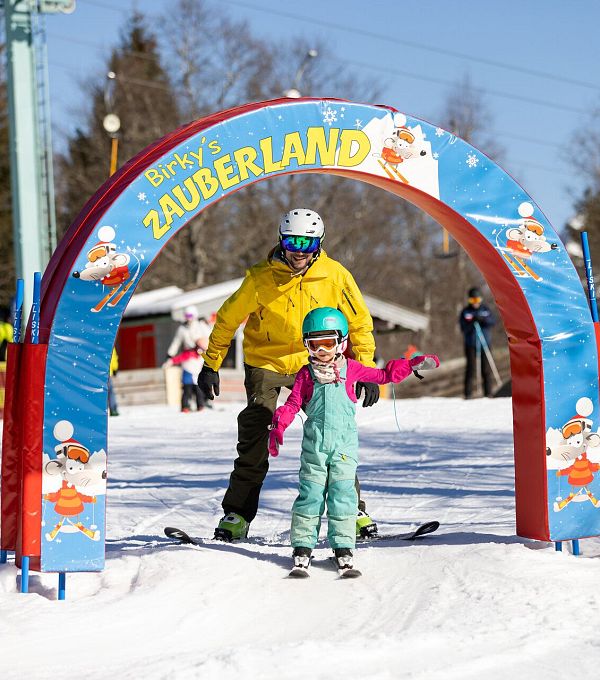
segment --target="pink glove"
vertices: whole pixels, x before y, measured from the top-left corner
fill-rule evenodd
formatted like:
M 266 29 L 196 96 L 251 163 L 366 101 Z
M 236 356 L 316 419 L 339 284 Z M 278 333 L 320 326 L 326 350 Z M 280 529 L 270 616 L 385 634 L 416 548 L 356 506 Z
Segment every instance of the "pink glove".
M 279 448 L 283 443 L 283 431 L 278 428 L 272 428 L 269 433 L 269 440 L 268 449 L 271 456 L 275 457 L 279 455 Z
M 433 355 L 420 355 L 409 360 L 403 359 L 396 359 L 388 362 L 385 369 L 388 375 L 390 382 L 399 383 L 411 375 L 414 370 L 424 370 L 436 368 L 439 364 L 439 360 L 437 356 Z
M 283 443 L 283 434 L 286 428 L 290 425 L 294 418 L 295 414 L 292 410 L 284 404 L 275 410 L 273 417 L 271 428 L 269 435 L 269 444 L 268 448 L 271 456 L 277 456 L 279 453 L 279 448 Z
M 409 361 L 412 370 L 428 370 L 437 368 L 440 364 L 439 358 L 435 355 L 422 355 L 411 358 Z

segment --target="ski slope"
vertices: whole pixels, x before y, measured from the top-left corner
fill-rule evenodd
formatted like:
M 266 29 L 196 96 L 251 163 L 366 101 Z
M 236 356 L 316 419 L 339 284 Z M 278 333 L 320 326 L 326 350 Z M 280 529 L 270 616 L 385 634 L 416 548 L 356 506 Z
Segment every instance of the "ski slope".
M 105 572 L 68 575 L 66 602 L 56 602 L 57 576 L 33 574 L 28 596 L 19 594 L 15 564 L 0 565 L 0 674 L 4 680 L 74 678 L 245 680 L 364 679 L 490 679 L 596 677 L 600 666 L 600 539 L 581 540 L 582 557 L 555 552 L 553 545 L 515 537 L 511 399 L 471 400 L 422 398 L 397 402 L 397 426 L 391 400 L 358 411 L 361 440 L 360 478 L 370 514 L 378 521 L 380 532 L 400 532 L 433 518 L 443 523 L 438 533 L 417 542 L 379 542 L 357 548 L 355 560 L 364 577 L 341 581 L 327 559 L 330 552 L 323 542 L 316 551 L 310 579 L 290 580 L 289 513 L 295 494 L 301 426 L 298 419 L 290 429 L 279 457 L 272 460 L 259 511 L 246 544 L 225 545 L 208 541 L 198 548 L 175 545 L 163 537 L 163 526 L 178 526 L 198 537 L 209 537 L 221 514 L 220 501 L 227 483 L 235 447 L 238 404 L 216 404 L 214 410 L 182 415 L 166 407 L 131 408 L 110 421 L 107 562 Z

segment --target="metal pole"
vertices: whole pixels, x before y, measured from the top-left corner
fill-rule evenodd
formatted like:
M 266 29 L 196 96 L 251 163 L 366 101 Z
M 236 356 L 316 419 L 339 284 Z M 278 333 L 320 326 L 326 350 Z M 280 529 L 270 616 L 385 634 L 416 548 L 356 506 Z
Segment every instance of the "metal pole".
M 66 600 L 66 573 L 60 572 L 58 575 L 58 600 Z
M 16 269 L 17 276 L 29 281 L 35 271 L 42 271 L 45 264 L 42 231 L 45 227 L 41 224 L 42 206 L 40 147 L 34 54 L 32 28 L 31 4 L 20 0 L 4 0 L 7 62 L 7 84 L 9 111 L 9 134 L 13 225 Z M 27 313 L 31 305 L 32 293 L 25 291 L 25 309 Z
M 595 323 L 599 321 L 598 309 L 595 293 L 595 288 L 590 251 L 587 232 L 583 231 L 581 234 L 582 250 L 583 250 L 589 298 L 591 310 L 592 318 Z
M 29 593 L 28 585 L 29 587 L 29 566 L 30 558 L 27 556 L 21 556 L 21 593 Z
M 117 169 L 118 157 L 118 137 L 114 136 L 111 139 L 111 151 L 109 176 L 111 176 L 115 173 Z

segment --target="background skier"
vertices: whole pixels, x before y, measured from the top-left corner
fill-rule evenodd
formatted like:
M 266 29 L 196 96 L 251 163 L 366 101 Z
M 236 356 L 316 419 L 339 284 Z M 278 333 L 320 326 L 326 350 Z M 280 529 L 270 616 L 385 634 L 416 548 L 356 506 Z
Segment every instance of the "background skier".
M 179 326 L 167 351 L 169 361 L 165 365 L 171 365 L 175 363 L 182 365 L 182 389 L 181 412 L 189 412 L 192 399 L 195 398 L 197 410 L 203 410 L 205 403 L 204 393 L 198 388 L 197 383 L 198 376 L 203 365 L 203 361 L 198 351 L 203 352 L 208 345 L 208 340 L 211 330 L 209 325 L 203 320 L 198 318 L 195 306 L 187 306 L 184 312 L 185 322 Z M 186 353 L 182 361 L 181 353 Z M 178 360 L 173 361 L 177 356 Z
M 247 317 L 244 335 L 245 384 L 248 404 L 238 417 L 238 454 L 222 504 L 225 514 L 215 531 L 215 538 L 230 540 L 245 537 L 257 511 L 260 491 L 268 470 L 268 431 L 281 387 L 292 388 L 296 372 L 306 363 L 307 353 L 302 341 L 302 322 L 308 309 L 326 305 L 341 309 L 348 319 L 350 339 L 354 356 L 365 365 L 373 366 L 374 345 L 372 319 L 352 275 L 338 262 L 328 257 L 322 247 L 324 225 L 320 215 L 309 209 L 299 208 L 290 211 L 282 217 L 279 227 L 279 243 L 264 260 L 249 269 L 240 287 L 220 308 L 204 358 L 205 362 L 197 382 L 208 400 L 219 394 L 219 369 L 226 355 L 235 332 Z M 374 383 L 362 381 L 357 384 L 357 398 L 364 392 L 363 406 L 372 406 L 379 399 L 379 387 Z M 360 514 L 357 519 L 357 531 L 376 532 L 376 526 L 367 513 L 362 499 L 359 503 Z
M 466 400 L 473 396 L 473 390 L 477 369 L 477 360 L 479 355 L 484 394 L 487 398 L 492 396 L 492 370 L 482 343 L 486 343 L 491 353 L 491 330 L 496 321 L 491 311 L 483 302 L 482 294 L 479 288 L 473 287 L 468 290 L 468 304 L 461 312 L 459 319 L 460 327 L 464 337 L 464 348 L 466 360 L 464 387 L 464 395 Z

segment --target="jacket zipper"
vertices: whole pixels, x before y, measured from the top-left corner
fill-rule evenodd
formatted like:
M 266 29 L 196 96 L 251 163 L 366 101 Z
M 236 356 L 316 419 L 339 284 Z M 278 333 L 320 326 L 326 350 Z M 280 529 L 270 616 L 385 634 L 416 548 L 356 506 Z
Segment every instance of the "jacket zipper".
M 347 302 L 351 309 L 354 314 L 355 316 L 356 314 L 356 310 L 352 304 L 345 290 L 342 290 L 342 293 Z

